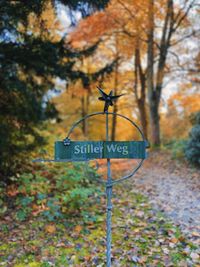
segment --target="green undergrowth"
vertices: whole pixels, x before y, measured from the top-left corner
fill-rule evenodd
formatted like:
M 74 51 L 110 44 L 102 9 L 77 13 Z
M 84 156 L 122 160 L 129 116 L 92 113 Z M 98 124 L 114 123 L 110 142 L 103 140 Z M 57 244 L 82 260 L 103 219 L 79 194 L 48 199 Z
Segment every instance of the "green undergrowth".
M 106 232 L 105 219 L 106 205 L 105 196 L 102 192 L 97 199 L 94 192 L 93 200 L 89 198 L 84 200 L 79 207 L 79 213 L 71 213 L 71 217 L 56 218 L 52 221 L 44 220 L 41 215 L 35 216 L 29 215 L 25 221 L 21 222 L 8 216 L 1 220 L 0 257 L 0 266 L 27 267 L 74 266 L 72 267 L 89 266 L 105 266 L 105 253 L 106 243 L 105 236 Z M 115 186 L 113 194 L 112 240 L 112 266 L 157 266 L 198 266 L 198 262 L 197 246 L 186 239 L 186 237 L 181 233 L 180 229 L 167 220 L 162 213 L 155 212 L 149 204 L 147 199 L 141 195 L 133 192 L 130 187 Z M 100 185 L 96 185 L 96 191 L 100 190 L 104 193 L 104 189 Z
M 178 159 L 180 160 L 185 158 L 185 149 L 187 142 L 187 141 L 183 139 L 181 140 L 172 140 L 169 142 L 165 144 L 164 145 L 164 150 L 166 150 L 170 152 L 172 156 L 172 159 Z
M 80 163 L 76 163 L 72 164 L 68 163 L 69 164 L 51 165 L 34 165 L 35 169 L 30 173 L 25 173 L 19 176 L 16 183 L 4 189 L 0 203 L 0 209 L 2 217 L 9 213 L 10 211 L 14 212 L 14 219 L 21 222 L 28 220 L 34 216 L 38 217 L 46 222 L 56 222 L 75 217 L 80 217 L 84 220 L 87 220 L 87 211 L 92 203 L 98 201 L 101 194 L 100 190 L 96 186 L 96 180 L 98 176 L 93 168 Z

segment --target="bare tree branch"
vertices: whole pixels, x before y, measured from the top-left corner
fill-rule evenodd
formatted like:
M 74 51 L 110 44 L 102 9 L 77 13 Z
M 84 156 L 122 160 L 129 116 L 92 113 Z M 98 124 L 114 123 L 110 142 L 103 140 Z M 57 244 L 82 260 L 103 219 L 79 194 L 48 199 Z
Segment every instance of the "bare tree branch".
M 122 5 L 124 9 L 128 12 L 132 19 L 133 17 L 135 20 L 136 16 L 134 13 L 131 12 L 131 11 L 124 3 L 123 1 L 119 0 L 117 0 L 118 3 Z
M 193 30 L 190 34 L 186 35 L 178 40 L 173 42 L 173 43 L 170 44 L 170 46 L 174 46 L 180 43 L 189 38 L 193 36 L 196 36 L 197 33 L 200 33 L 200 29 L 196 30 Z
M 179 67 L 182 67 L 180 61 L 179 56 L 174 52 L 169 50 L 168 52 L 174 56 L 176 58 L 177 64 Z
M 194 5 L 196 1 L 197 0 L 193 0 L 187 8 L 182 16 L 181 15 L 182 12 L 179 12 L 177 15 L 175 19 L 176 25 L 173 30 L 174 30 L 174 32 L 178 29 L 181 24 L 188 15 L 191 9 Z M 186 0 L 184 8 L 186 7 L 186 2 L 187 2 Z

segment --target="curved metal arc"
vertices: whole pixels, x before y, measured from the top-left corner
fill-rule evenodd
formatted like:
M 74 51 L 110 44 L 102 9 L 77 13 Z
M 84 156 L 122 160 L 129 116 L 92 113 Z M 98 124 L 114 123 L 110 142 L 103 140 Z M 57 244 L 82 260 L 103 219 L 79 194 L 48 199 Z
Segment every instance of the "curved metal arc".
M 142 165 L 144 161 L 144 159 L 142 159 L 139 163 L 137 167 L 132 170 L 132 172 L 127 175 L 115 180 L 114 179 L 111 183 L 110 182 L 108 186 L 112 186 L 119 183 L 124 181 L 130 178 L 139 170 Z M 95 180 L 103 184 L 107 184 L 107 181 L 102 180 L 98 179 Z
M 78 124 L 87 119 L 94 116 L 99 115 L 113 115 L 118 116 L 125 119 L 131 123 L 139 132 L 142 138 L 142 141 L 145 141 L 145 138 L 142 131 L 140 129 L 132 120 L 123 115 L 117 113 L 111 112 L 95 112 L 97 113 L 92 113 L 85 116 L 76 122 L 70 129 L 68 133 L 67 138 L 69 138 L 69 137 L 73 131 L 77 126 Z M 133 171 L 129 174 L 121 178 L 111 182 L 109 185 L 109 186 L 114 185 L 128 179 L 136 173 L 138 169 L 142 166 L 144 159 L 142 159 L 139 163 L 137 167 L 133 169 Z M 96 179 L 100 182 L 106 185 L 107 181 Z
M 140 128 L 130 119 L 123 115 L 117 113 L 111 112 L 106 112 L 108 113 L 102 112 L 95 112 L 97 113 L 92 113 L 85 116 L 76 122 L 70 129 L 68 133 L 67 138 L 69 138 L 69 137 L 73 131 L 77 126 L 78 124 L 87 119 L 93 116 L 100 115 L 107 115 L 105 114 L 111 115 L 115 115 L 123 118 L 130 122 L 133 126 L 137 128 L 137 129 L 140 133 L 142 137 L 142 140 L 145 141 L 145 138 Z
M 125 180 L 129 179 L 129 178 L 135 174 L 142 165 L 144 161 L 144 160 L 143 158 L 135 169 L 134 167 L 134 170 L 129 174 L 125 176 L 123 176 L 123 177 L 113 181 L 112 184 L 113 185 L 117 184 L 124 181 Z
M 73 131 L 77 126 L 77 125 L 83 121 L 88 118 L 96 115 L 105 114 L 104 112 L 97 112 L 95 113 L 89 114 L 81 118 L 81 119 L 74 123 L 70 129 L 66 138 L 70 138 L 69 137 Z
M 127 175 L 122 177 L 122 178 L 115 180 L 110 184 L 109 183 L 109 187 L 110 185 L 114 185 L 118 183 L 123 182 L 125 180 L 126 180 L 135 174 L 137 171 L 142 165 L 144 161 L 144 159 L 142 159 L 137 167 L 135 168 L 134 169 L 131 173 Z M 49 162 L 73 162 L 69 160 L 62 160 L 64 161 L 60 160 L 58 161 L 51 159 L 36 159 L 32 161 L 35 162 L 40 162 L 42 163 L 47 162 L 51 163 Z M 107 181 L 101 180 L 97 178 L 98 179 L 94 179 L 100 183 L 105 184 L 107 184 Z M 94 169 L 98 169 L 99 168 L 98 163 L 96 160 L 96 168 Z M 86 161 L 83 162 L 86 162 L 87 165 L 90 160 Z

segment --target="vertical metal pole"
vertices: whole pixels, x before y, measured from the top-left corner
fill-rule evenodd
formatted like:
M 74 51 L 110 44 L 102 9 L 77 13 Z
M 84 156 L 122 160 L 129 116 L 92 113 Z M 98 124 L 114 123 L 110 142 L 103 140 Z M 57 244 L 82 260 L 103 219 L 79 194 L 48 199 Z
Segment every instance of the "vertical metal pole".
M 111 239 L 112 237 L 111 226 L 112 208 L 112 204 L 111 200 L 112 196 L 112 185 L 111 168 L 111 164 L 110 159 L 107 159 L 107 184 L 106 188 L 107 206 L 107 212 L 106 225 L 107 229 L 106 236 L 106 251 L 107 267 L 111 267 Z M 106 141 L 109 141 L 109 126 L 108 113 L 106 113 Z

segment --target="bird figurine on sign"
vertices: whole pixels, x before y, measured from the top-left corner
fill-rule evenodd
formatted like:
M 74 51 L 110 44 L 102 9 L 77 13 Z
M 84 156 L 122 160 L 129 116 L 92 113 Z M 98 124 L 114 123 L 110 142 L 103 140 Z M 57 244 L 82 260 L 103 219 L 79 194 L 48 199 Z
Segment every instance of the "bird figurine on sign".
M 113 106 L 113 101 L 117 100 L 117 99 L 123 95 L 125 94 L 117 95 L 113 96 L 113 91 L 111 90 L 109 94 L 106 94 L 101 88 L 97 86 L 97 87 L 100 92 L 102 96 L 98 98 L 101 101 L 105 101 L 104 109 L 104 113 L 107 112 L 108 112 L 108 110 L 109 106 Z

